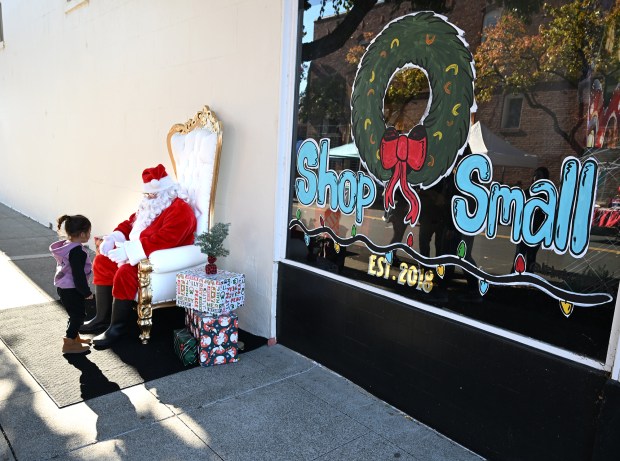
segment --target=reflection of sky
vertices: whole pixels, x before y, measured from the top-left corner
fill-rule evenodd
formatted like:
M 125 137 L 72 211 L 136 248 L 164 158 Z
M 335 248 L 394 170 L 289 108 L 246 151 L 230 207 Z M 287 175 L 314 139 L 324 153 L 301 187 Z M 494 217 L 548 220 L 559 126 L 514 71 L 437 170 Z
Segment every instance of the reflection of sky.
M 314 23 L 319 15 L 321 7 L 321 0 L 310 0 L 309 2 L 312 6 L 307 10 L 305 11 L 304 16 L 303 23 L 306 34 L 303 38 L 302 42 L 304 43 L 313 41 Z M 322 17 L 327 17 L 334 14 L 334 10 L 330 0 L 328 0 L 325 6 L 325 11 Z
M 309 0 L 311 7 L 304 12 L 303 23 L 305 34 L 302 39 L 302 43 L 312 42 L 313 38 L 314 28 L 314 23 L 319 16 L 322 0 Z M 323 18 L 329 17 L 335 14 L 335 11 L 331 0 L 326 0 L 325 9 L 323 13 Z M 299 89 L 300 93 L 304 91 L 307 83 L 306 77 L 304 74 L 304 78 L 301 80 Z M 347 14 L 341 8 L 340 13 L 343 14 Z M 378 0 L 378 4 L 383 3 L 383 0 Z

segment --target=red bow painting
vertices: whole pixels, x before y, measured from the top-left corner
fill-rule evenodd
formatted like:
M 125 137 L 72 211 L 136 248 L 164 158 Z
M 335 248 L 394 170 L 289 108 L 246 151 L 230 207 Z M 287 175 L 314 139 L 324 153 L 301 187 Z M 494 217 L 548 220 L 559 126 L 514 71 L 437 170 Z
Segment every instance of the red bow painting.
M 405 218 L 405 222 L 415 225 L 418 219 L 420 210 L 419 197 L 407 181 L 408 168 L 418 171 L 423 167 L 427 151 L 427 144 L 426 131 L 422 125 L 418 125 L 412 129 L 408 135 L 399 134 L 395 127 L 388 127 L 383 135 L 380 146 L 380 157 L 382 166 L 387 170 L 393 170 L 392 175 L 385 188 L 384 205 L 385 211 L 394 207 L 394 193 L 398 184 L 403 195 L 409 204 L 409 211 Z

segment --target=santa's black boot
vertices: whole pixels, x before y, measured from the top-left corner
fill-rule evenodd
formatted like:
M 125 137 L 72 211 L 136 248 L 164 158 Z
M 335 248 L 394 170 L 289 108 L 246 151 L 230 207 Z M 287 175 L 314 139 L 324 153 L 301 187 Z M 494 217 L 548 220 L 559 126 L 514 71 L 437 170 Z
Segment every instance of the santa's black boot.
M 80 333 L 89 333 L 105 329 L 109 326 L 111 314 L 113 297 L 112 296 L 112 286 L 95 285 L 96 313 L 95 317 L 82 325 L 79 330 Z
M 132 315 L 132 310 L 135 304 L 134 300 L 124 300 L 114 299 L 112 307 L 111 323 L 108 329 L 103 333 L 93 338 L 93 345 L 100 348 L 106 348 L 115 342 L 127 332 Z

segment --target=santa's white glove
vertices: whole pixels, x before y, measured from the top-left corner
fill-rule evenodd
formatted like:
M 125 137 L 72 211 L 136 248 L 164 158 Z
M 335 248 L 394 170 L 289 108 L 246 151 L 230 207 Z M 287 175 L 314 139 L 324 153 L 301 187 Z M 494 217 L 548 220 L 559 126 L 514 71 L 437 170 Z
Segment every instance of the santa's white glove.
M 114 249 L 115 243 L 115 241 L 113 237 L 109 235 L 108 235 L 103 238 L 103 240 L 99 247 L 99 253 L 107 257 L 110 250 Z
M 116 242 L 116 247 L 108 252 L 107 257 L 111 260 L 119 265 L 121 265 L 128 262 L 127 252 L 124 246 L 124 243 L 120 242 Z
M 108 256 L 108 253 L 115 248 L 115 242 L 123 242 L 126 240 L 123 234 L 119 231 L 115 231 L 108 235 L 104 236 L 103 240 L 99 247 L 99 253 L 105 256 Z

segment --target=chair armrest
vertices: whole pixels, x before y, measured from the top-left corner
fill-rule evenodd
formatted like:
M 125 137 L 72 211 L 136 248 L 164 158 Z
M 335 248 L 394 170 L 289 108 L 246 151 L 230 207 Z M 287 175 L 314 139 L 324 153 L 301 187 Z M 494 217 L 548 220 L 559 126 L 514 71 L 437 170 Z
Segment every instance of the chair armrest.
M 201 264 L 206 264 L 207 260 L 207 255 L 203 254 L 196 245 L 188 245 L 184 246 L 155 251 L 150 254 L 149 259 L 153 273 L 162 273 L 178 271 Z

